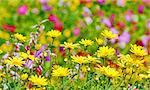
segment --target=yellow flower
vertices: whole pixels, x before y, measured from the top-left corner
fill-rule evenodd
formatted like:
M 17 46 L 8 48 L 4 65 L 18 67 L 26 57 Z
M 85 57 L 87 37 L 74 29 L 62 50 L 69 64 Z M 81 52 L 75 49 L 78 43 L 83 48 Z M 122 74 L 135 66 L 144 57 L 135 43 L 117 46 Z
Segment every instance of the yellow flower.
M 95 39 L 97 44 L 100 45 L 102 45 L 104 42 L 104 40 L 99 38 L 97 38 Z
M 26 73 L 24 74 L 23 74 L 20 76 L 21 80 L 26 80 L 28 78 L 28 74 Z
M 90 46 L 94 43 L 93 42 L 92 40 L 85 39 L 81 39 L 81 41 L 79 41 L 79 43 L 84 45 L 85 46 Z
M 55 38 L 61 35 L 61 32 L 56 30 L 50 30 L 52 31 L 48 31 L 46 35 L 50 37 Z
M 4 53 L 2 52 L 4 51 L 0 50 L 0 54 Z
M 89 55 L 88 55 L 86 59 L 92 63 L 98 63 L 96 62 L 100 63 L 100 61 L 96 59 L 98 58 L 94 57 L 93 57 Z
M 22 59 L 27 59 L 28 58 L 33 61 L 37 60 L 38 59 L 33 56 L 35 55 L 30 55 L 30 51 L 28 49 L 27 53 L 22 52 L 20 53 L 20 57 L 24 58 Z
M 28 54 L 23 52 L 21 52 L 19 53 L 20 57 L 22 57 L 23 59 L 27 59 L 28 58 Z
M 111 47 L 105 46 L 102 47 L 101 46 L 97 52 L 97 56 L 100 57 L 113 56 L 115 53 L 115 49 Z
M 119 55 L 117 56 L 119 56 L 118 61 L 119 66 L 124 67 L 129 64 L 131 64 L 132 61 L 133 63 L 133 59 L 129 54 L 125 55 L 121 54 Z
M 4 76 L 5 76 L 2 72 L 1 70 L 0 73 L 0 82 Z
M 14 37 L 20 41 L 23 42 L 25 42 L 26 38 L 26 37 L 18 33 L 17 33 L 13 35 L 15 36 Z
M 131 47 L 130 52 L 131 52 L 136 55 L 139 56 L 143 56 L 147 55 L 147 53 L 143 48 L 143 47 L 135 45 L 131 45 Z
M 80 44 L 76 44 L 64 42 L 64 43 L 65 44 L 60 46 L 64 46 L 65 49 L 73 49 L 78 47 L 79 45 Z
M 15 66 L 21 67 L 23 63 L 24 65 L 25 61 L 23 61 L 23 58 L 18 57 L 14 57 L 14 55 L 11 59 L 9 56 L 9 60 L 6 60 L 5 62 L 10 65 Z
M 46 79 L 43 77 L 39 76 L 39 78 L 37 75 L 33 76 L 33 75 L 29 78 L 29 82 L 30 81 L 35 85 L 40 86 L 44 86 L 48 84 L 47 79 Z
M 13 45 L 11 44 L 7 44 L 5 43 L 1 45 L 0 48 L 2 51 L 7 52 L 11 51 L 13 49 Z
M 72 56 L 70 57 L 74 60 L 71 61 L 81 64 L 88 63 L 88 59 L 87 61 L 86 57 L 80 56 Z
M 101 72 L 103 74 L 109 77 L 115 77 L 120 76 L 119 72 L 114 68 L 110 68 L 108 65 L 107 67 L 103 66 L 104 67 L 100 67 L 96 69 Z
M 112 39 L 117 37 L 117 34 L 113 34 L 112 32 L 108 30 L 103 30 L 105 31 L 102 31 L 101 35 L 109 39 Z
M 0 31 L 0 38 L 7 40 L 11 39 L 10 38 L 10 35 L 6 32 L 2 31 L 1 33 Z
M 64 67 L 59 66 L 55 68 L 54 67 L 52 74 L 52 76 L 62 77 L 63 76 L 68 76 L 70 73 L 68 68 L 64 68 Z
M 71 31 L 69 30 L 64 30 L 64 32 L 63 33 L 65 37 L 70 37 L 71 33 Z
M 40 49 L 42 45 L 40 44 L 36 44 L 35 48 L 38 50 Z

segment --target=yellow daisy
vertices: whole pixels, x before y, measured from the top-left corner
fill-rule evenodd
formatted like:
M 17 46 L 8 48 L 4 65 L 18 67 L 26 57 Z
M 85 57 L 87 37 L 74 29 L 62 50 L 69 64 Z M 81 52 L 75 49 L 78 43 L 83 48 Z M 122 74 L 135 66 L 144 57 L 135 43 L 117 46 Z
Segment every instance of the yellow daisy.
M 79 41 L 79 43 L 84 45 L 85 46 L 90 46 L 94 43 L 93 42 L 92 40 L 85 39 L 81 39 L 81 41 Z
M 20 41 L 23 42 L 25 42 L 26 38 L 26 37 L 18 33 L 17 33 L 13 35 L 15 36 L 14 37 Z
M 48 31 L 46 35 L 52 38 L 55 38 L 61 35 L 61 32 L 56 30 L 50 30 L 52 31 Z
M 14 55 L 11 59 L 10 56 L 8 60 L 5 60 L 5 63 L 9 64 L 9 65 L 21 67 L 25 62 L 24 60 L 23 62 L 23 58 L 18 57 L 14 57 Z
M 58 67 L 53 69 L 52 74 L 52 76 L 62 77 L 63 76 L 68 76 L 70 73 L 68 68 L 63 68 L 65 67 L 58 66 Z
M 131 45 L 130 53 L 131 52 L 134 54 L 138 56 L 144 56 L 148 54 L 143 48 L 143 47 L 135 45 Z
M 33 76 L 33 75 L 29 78 L 29 82 L 30 81 L 35 85 L 40 86 L 44 86 L 48 84 L 47 79 L 46 79 L 43 77 L 39 76 L 39 78 L 37 75 Z
M 112 39 L 117 37 L 117 34 L 113 34 L 110 30 L 105 30 L 103 31 L 102 31 L 101 35 L 109 39 Z
M 100 57 L 113 56 L 115 53 L 115 49 L 111 47 L 105 46 L 102 47 L 101 46 L 97 52 L 97 56 Z
M 78 47 L 79 45 L 80 44 L 76 44 L 64 42 L 64 44 L 60 46 L 64 46 L 65 49 L 73 49 Z
M 72 56 L 70 57 L 74 60 L 71 61 L 81 64 L 88 63 L 88 59 L 87 61 L 86 57 L 80 56 Z

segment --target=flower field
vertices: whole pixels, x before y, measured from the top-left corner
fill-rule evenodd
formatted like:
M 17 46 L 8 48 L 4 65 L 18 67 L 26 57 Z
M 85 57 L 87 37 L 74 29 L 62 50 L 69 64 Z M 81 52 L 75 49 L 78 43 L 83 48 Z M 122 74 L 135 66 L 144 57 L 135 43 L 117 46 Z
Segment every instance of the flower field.
M 150 90 L 150 0 L 0 0 L 0 90 Z

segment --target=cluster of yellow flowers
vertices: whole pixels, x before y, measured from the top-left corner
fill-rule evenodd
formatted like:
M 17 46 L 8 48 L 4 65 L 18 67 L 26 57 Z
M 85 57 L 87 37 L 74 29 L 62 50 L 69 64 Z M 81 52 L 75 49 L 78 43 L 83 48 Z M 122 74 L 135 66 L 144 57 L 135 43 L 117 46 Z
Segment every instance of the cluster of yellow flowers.
M 39 88 L 40 90 L 49 86 L 52 86 L 59 85 L 60 80 L 62 80 L 62 85 L 64 81 L 63 77 L 66 80 L 74 80 L 71 82 L 75 83 L 75 80 L 87 80 L 83 78 L 88 78 L 88 75 L 92 75 L 94 76 L 90 78 L 95 78 L 95 74 L 98 81 L 101 76 L 103 76 L 110 79 L 111 84 L 122 82 L 118 85 L 125 85 L 125 88 L 128 84 L 132 83 L 133 84 L 139 81 L 141 81 L 150 78 L 150 68 L 149 64 L 147 64 L 149 58 L 147 52 L 143 47 L 135 45 L 131 45 L 130 52 L 130 53 L 125 55 L 120 53 L 115 53 L 117 52 L 113 45 L 111 47 L 111 43 L 107 44 L 109 40 L 117 37 L 117 35 L 108 30 L 104 30 L 101 34 L 102 35 L 101 39 L 100 37 L 95 39 L 95 42 L 94 40 L 86 39 L 82 39 L 78 42 L 77 43 L 69 42 L 65 42 L 59 45 L 65 49 L 61 50 L 57 50 L 58 46 L 52 47 L 51 46 L 52 44 L 44 44 L 44 45 L 40 43 L 39 42 L 35 43 L 31 49 L 27 48 L 27 50 L 14 51 L 14 54 L 10 54 L 8 57 L 1 61 L 8 67 L 13 70 L 15 68 L 20 70 L 16 71 L 15 72 L 15 76 L 20 75 L 20 77 L 21 83 L 26 82 L 24 86 L 27 87 L 27 86 L 31 86 L 33 87 L 29 89 Z M 55 43 L 57 36 L 58 38 L 61 34 L 62 33 L 56 30 L 51 30 L 46 33 L 45 36 L 47 36 L 53 39 L 53 43 L 54 41 Z M 21 42 L 17 43 L 27 42 L 26 37 L 18 33 L 13 36 Z M 2 80 L 1 78 L 6 78 L 3 76 L 5 76 L 2 70 L 0 69 L 0 80 Z M 88 51 L 88 49 L 92 47 L 92 45 L 96 45 L 96 50 Z M 0 48 L 0 54 L 1 54 L 5 53 Z M 81 49 L 85 47 L 87 48 L 85 49 Z M 0 65 L 4 65 L 1 63 L 0 61 Z M 57 82 L 55 83 L 53 85 L 53 82 Z M 29 71 L 28 67 L 30 67 Z M 106 39 L 107 41 L 104 40 Z

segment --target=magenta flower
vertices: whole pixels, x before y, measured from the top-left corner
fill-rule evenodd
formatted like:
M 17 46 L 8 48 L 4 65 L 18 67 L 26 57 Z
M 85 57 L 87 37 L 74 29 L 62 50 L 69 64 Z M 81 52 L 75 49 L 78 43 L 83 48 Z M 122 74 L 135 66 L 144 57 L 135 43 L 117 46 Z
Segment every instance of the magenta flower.
M 98 0 L 96 1 L 100 4 L 104 4 L 105 2 L 105 0 Z
M 28 8 L 26 5 L 21 5 L 23 6 L 19 6 L 17 11 L 19 15 L 26 15 L 27 14 Z
M 144 5 L 139 5 L 138 8 L 138 13 L 142 14 L 144 11 Z
M 50 14 L 48 18 L 50 22 L 53 22 L 54 23 L 58 21 L 57 15 L 56 17 L 54 14 Z
M 79 36 L 80 32 L 80 28 L 76 27 L 73 32 L 73 33 L 75 36 Z

